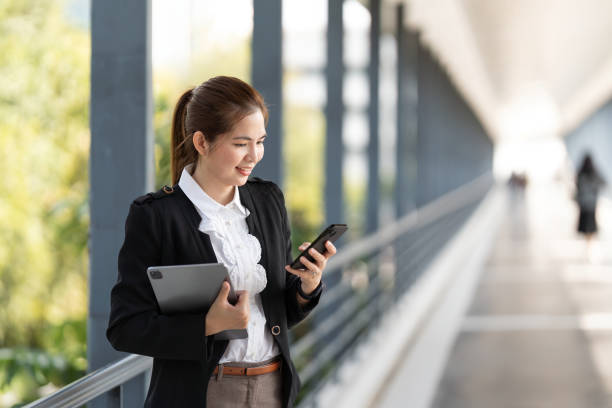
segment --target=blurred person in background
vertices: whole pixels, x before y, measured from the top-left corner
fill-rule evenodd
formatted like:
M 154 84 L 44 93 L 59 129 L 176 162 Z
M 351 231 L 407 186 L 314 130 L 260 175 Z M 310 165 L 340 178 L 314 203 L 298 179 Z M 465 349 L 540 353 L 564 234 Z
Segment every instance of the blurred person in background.
M 576 178 L 576 188 L 575 199 L 579 208 L 579 216 L 577 230 L 586 237 L 587 243 L 587 248 L 590 256 L 592 238 L 598 229 L 596 219 L 596 212 L 598 196 L 601 188 L 606 184 L 596 169 L 591 156 L 588 152 L 584 157 Z
M 125 240 L 119 254 L 119 278 L 111 293 L 111 309 L 107 337 L 116 350 L 151 356 L 155 359 L 145 407 L 291 407 L 299 390 L 299 379 L 289 353 L 289 328 L 305 318 L 317 304 L 322 292 L 321 276 L 327 261 L 336 251 L 332 243 L 327 241 L 325 254 L 310 250 L 315 262 L 300 258 L 307 269 L 295 270 L 287 265 L 292 261 L 289 222 L 281 190 L 274 183 L 248 177 L 263 156 L 268 112 L 261 95 L 247 83 L 233 77 L 215 77 L 182 94 L 175 109 L 171 143 L 173 188 L 166 186 L 159 191 L 136 199 L 132 204 L 126 221 Z M 228 302 L 229 284 L 224 283 L 215 301 L 205 314 L 161 315 L 145 271 L 151 266 L 209 263 L 221 262 L 227 267 L 232 284 L 239 296 L 235 306 Z M 248 339 L 216 340 L 214 335 L 225 330 L 246 329 Z M 299 250 L 305 250 L 310 243 L 303 243 Z

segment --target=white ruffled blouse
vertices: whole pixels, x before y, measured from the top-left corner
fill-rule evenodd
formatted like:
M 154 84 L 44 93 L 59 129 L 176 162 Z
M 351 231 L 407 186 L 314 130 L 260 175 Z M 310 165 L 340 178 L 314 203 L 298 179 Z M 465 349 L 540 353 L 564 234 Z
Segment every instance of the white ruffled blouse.
M 227 267 L 234 290 L 248 290 L 250 303 L 250 317 L 247 329 L 248 338 L 231 340 L 220 362 L 258 362 L 270 359 L 280 354 L 278 347 L 266 326 L 266 319 L 264 313 L 260 294 L 266 286 L 267 282 L 266 272 L 263 266 L 259 264 L 261 256 L 261 247 L 258 239 L 249 233 L 246 221 L 249 212 L 240 201 L 238 187 L 236 187 L 233 200 L 225 206 L 217 202 L 205 193 L 189 173 L 189 165 L 182 172 L 178 185 L 194 205 L 201 217 L 199 230 L 209 235 L 217 260 Z

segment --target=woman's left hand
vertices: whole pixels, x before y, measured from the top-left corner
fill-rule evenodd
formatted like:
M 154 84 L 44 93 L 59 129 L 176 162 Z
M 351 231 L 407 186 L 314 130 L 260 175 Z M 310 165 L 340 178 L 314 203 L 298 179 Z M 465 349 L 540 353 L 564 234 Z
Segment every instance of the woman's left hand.
M 300 257 L 300 261 L 307 269 L 293 269 L 288 265 L 284 266 L 287 271 L 301 278 L 301 288 L 304 293 L 309 294 L 313 292 L 318 286 L 321 280 L 322 273 L 326 266 L 327 260 L 336 254 L 336 248 L 329 240 L 325 244 L 326 251 L 322 254 L 317 251 L 313 248 L 309 249 L 309 253 L 315 262 L 311 262 L 304 256 Z M 309 242 L 304 242 L 298 249 L 303 252 L 310 244 Z

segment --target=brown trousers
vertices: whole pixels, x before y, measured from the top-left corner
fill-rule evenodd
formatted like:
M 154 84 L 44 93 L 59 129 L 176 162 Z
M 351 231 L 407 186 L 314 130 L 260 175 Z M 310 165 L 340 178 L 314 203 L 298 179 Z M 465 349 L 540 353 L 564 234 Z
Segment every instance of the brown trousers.
M 282 381 L 281 369 L 266 374 L 251 376 L 213 375 L 209 381 L 207 395 L 207 408 L 256 408 L 260 407 L 271 408 L 281 408 L 282 400 Z M 267 364 L 269 361 L 257 363 L 227 363 L 228 366 L 243 367 L 252 367 Z

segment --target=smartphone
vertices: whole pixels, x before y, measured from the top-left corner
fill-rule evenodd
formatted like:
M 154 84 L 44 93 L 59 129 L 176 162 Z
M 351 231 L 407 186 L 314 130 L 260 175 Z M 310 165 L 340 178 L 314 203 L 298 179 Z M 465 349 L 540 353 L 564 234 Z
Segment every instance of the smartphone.
M 310 245 L 310 246 L 299 255 L 295 259 L 290 266 L 295 269 L 305 269 L 305 266 L 298 260 L 303 256 L 310 261 L 314 263 L 314 260 L 308 251 L 313 248 L 322 254 L 326 252 L 325 245 L 327 241 L 335 242 L 348 228 L 346 224 L 330 224 Z

